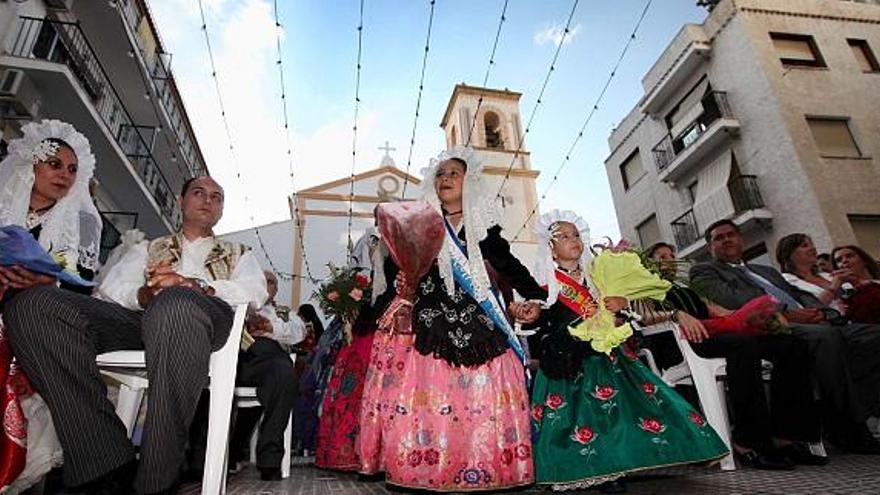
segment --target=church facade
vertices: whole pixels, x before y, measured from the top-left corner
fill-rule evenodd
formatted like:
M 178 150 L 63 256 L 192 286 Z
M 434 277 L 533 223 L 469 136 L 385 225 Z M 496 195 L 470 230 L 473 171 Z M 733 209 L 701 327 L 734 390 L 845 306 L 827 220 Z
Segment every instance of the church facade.
M 316 287 L 310 277 L 320 280 L 328 275 L 327 264 L 345 265 L 349 240 L 354 243 L 374 221 L 373 209 L 381 202 L 419 199 L 421 189 L 421 180 L 398 169 L 387 152 L 390 148 L 386 147 L 386 154 L 378 168 L 298 191 L 290 199 L 291 217 L 295 219 L 259 227 L 267 249 L 278 270 L 299 275 L 290 280 L 280 280 L 278 301 L 295 307 L 310 302 Z M 503 209 L 503 234 L 511 243 L 513 251 L 526 266 L 532 266 L 537 252 L 537 245 L 532 232 L 532 224 L 539 212 L 528 218 L 537 205 L 536 182 L 539 172 L 531 169 L 531 155 L 520 141 L 522 134 L 519 104 L 521 94 L 513 91 L 474 87 L 460 84 L 454 88 L 440 124 L 445 133 L 447 147 L 472 146 L 485 163 L 484 172 L 490 191 L 498 191 Z M 257 247 L 257 239 L 253 228 L 223 236 Z M 260 249 L 255 249 L 265 267 L 269 266 Z

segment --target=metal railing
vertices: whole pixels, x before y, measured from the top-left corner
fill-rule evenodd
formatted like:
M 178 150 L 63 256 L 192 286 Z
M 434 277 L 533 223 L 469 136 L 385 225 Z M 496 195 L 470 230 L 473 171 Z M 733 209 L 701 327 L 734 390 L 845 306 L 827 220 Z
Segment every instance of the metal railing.
M 728 186 L 735 212 L 737 213 L 762 208 L 765 206 L 757 181 L 757 177 L 753 175 L 741 175 L 734 178 L 729 182 Z
M 142 135 L 145 129 L 155 130 L 153 127 L 136 125 L 115 88 L 87 38 L 78 23 L 31 17 L 20 16 L 20 25 L 9 54 L 18 57 L 44 60 L 65 65 L 89 96 L 96 112 L 126 155 L 138 154 L 149 157 L 148 161 L 131 161 L 142 180 L 146 177 L 154 177 L 151 183 L 145 182 L 148 190 L 160 206 L 162 196 L 171 189 L 166 178 L 151 155 L 152 139 L 148 140 Z M 175 204 L 169 208 L 162 206 L 162 213 L 175 229 L 179 225 L 173 220 L 180 217 Z
M 700 235 L 694 213 L 691 209 L 670 223 L 671 225 L 677 249 L 681 250 L 694 243 L 699 239 Z
M 174 132 L 180 151 L 179 155 L 185 162 L 191 174 L 195 176 L 205 173 L 206 168 L 195 152 L 194 139 L 185 123 L 185 113 L 180 102 L 172 89 L 173 79 L 170 67 L 170 54 L 156 51 L 149 51 L 138 35 L 141 23 L 144 16 L 136 4 L 136 0 L 121 0 L 116 3 L 135 40 L 135 45 L 140 52 L 150 75 L 148 79 L 155 91 Z
M 668 132 L 652 150 L 659 170 L 664 170 L 673 162 L 675 158 L 691 145 L 710 128 L 713 123 L 722 118 L 733 118 L 727 99 L 726 92 L 720 91 L 709 91 L 702 99 L 703 112 L 680 133 L 674 137 Z

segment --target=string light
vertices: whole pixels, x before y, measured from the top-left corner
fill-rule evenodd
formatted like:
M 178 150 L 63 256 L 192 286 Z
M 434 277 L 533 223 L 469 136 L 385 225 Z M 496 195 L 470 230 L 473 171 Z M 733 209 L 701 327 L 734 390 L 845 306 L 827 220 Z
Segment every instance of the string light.
M 497 28 L 485 75 L 482 83 L 482 87 L 485 88 L 488 83 L 490 73 L 495 64 L 495 55 L 503 25 L 506 20 L 506 13 L 509 0 L 505 0 Z M 483 102 L 483 97 L 482 93 L 479 97 L 476 108 L 467 137 L 465 146 L 469 146 L 472 138 L 477 117 Z
M 588 125 L 597 111 L 610 85 L 621 65 L 623 60 L 636 36 L 637 33 L 644 20 L 653 0 L 648 0 L 645 5 L 639 17 L 620 54 L 594 104 L 591 107 L 579 131 L 575 137 L 564 158 L 552 177 L 550 183 L 547 185 L 539 199 L 513 238 L 515 242 L 521 233 L 525 230 L 530 219 L 536 214 L 540 201 L 543 201 L 565 167 L 570 162 L 570 158 L 575 148 L 583 136 Z
M 235 175 L 237 179 L 241 180 L 241 174 L 237 155 L 229 124 L 220 86 L 217 70 L 206 22 L 206 18 L 203 6 L 203 0 L 198 2 L 202 24 L 201 28 L 203 32 L 211 68 L 211 73 L 214 83 L 222 120 L 226 134 L 228 143 L 228 149 L 235 168 Z M 243 198 L 244 198 L 245 210 L 249 212 L 250 221 L 255 226 L 254 229 L 260 248 L 270 266 L 271 271 L 280 279 L 289 280 L 293 278 L 294 274 L 282 272 L 277 268 L 270 256 L 255 218 L 248 205 L 250 199 L 245 191 Z
M 435 0 L 430 0 L 430 10 L 424 53 L 422 63 L 421 72 L 412 131 L 408 155 L 405 175 L 401 198 L 405 199 L 411 165 L 420 108 L 424 85 L 427 61 L 430 48 L 430 42 L 433 23 Z
M 357 155 L 357 138 L 358 118 L 360 102 L 360 86 L 362 62 L 363 32 L 363 22 L 364 0 L 360 0 L 359 5 L 359 22 L 357 27 L 358 49 L 357 53 L 356 74 L 353 130 L 352 147 L 352 162 L 350 176 L 349 204 L 347 234 L 347 248 L 349 257 L 353 251 L 352 234 L 353 211 L 355 176 L 355 170 Z
M 304 243 L 299 209 L 296 194 L 293 155 L 293 149 L 291 141 L 283 63 L 281 40 L 281 24 L 279 15 L 278 2 L 273 0 L 276 40 L 277 58 L 276 65 L 278 69 L 285 139 L 286 139 L 290 186 L 292 193 L 291 197 L 292 215 L 300 247 L 308 280 L 315 284 L 318 280 L 313 276 Z
M 535 104 L 532 110 L 525 129 L 523 133 L 519 136 L 516 149 L 495 198 L 496 200 L 500 199 L 504 188 L 512 172 L 515 163 L 522 149 L 522 143 L 530 131 L 531 126 L 539 107 L 542 103 L 543 96 L 552 75 L 562 47 L 565 43 L 567 37 L 570 33 L 570 28 L 572 20 L 580 0 L 575 0 L 573 4 L 564 29 L 558 43 L 552 60 L 540 90 Z

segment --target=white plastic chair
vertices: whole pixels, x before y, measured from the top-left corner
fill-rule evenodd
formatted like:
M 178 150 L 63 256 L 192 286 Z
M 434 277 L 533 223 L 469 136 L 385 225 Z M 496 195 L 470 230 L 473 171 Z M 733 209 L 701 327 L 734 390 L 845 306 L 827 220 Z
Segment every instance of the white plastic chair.
M 735 470 L 736 466 L 733 456 L 730 425 L 727 409 L 725 388 L 722 380 L 726 375 L 726 358 L 704 358 L 697 355 L 676 324 L 668 322 L 641 328 L 643 335 L 651 335 L 671 331 L 676 337 L 676 341 L 684 359 L 682 363 L 663 371 L 661 378 L 669 385 L 673 387 L 680 384 L 694 385 L 705 416 L 710 425 L 719 435 L 731 452 L 720 461 L 721 470 Z M 810 453 L 823 457 L 827 455 L 822 442 L 809 444 Z M 763 376 L 767 379 L 769 373 L 766 367 Z
M 232 328 L 225 344 L 218 350 L 211 354 L 209 363 L 210 391 L 208 433 L 205 463 L 201 494 L 208 495 L 226 494 L 226 483 L 228 438 L 234 386 L 241 337 L 247 310 L 247 304 L 236 305 Z M 116 351 L 102 354 L 97 357 L 97 364 L 102 374 L 120 383 L 119 396 L 116 411 L 125 425 L 130 437 L 133 431 L 144 393 L 149 384 L 148 380 L 136 371 L 146 369 L 144 351 Z
M 286 479 L 290 476 L 291 458 L 292 429 L 293 423 L 293 411 L 292 411 L 283 437 L 284 445 L 284 454 L 282 459 L 281 472 L 282 478 Z M 255 387 L 235 387 L 234 394 L 236 401 L 236 405 L 240 408 L 247 408 L 260 406 Z M 256 464 L 256 443 L 259 430 L 259 422 L 250 441 L 250 463 Z M 295 364 L 297 354 L 293 353 L 289 355 L 291 359 Z

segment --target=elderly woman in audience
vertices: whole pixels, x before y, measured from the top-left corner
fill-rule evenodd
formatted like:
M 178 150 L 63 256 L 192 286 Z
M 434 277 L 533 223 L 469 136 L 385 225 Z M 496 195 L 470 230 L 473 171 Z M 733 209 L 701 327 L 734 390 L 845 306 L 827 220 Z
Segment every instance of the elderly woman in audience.
M 777 243 L 776 257 L 785 280 L 793 286 L 814 296 L 822 303 L 840 311 L 845 312 L 845 306 L 841 298 L 842 288 L 853 275 L 852 271 L 848 269 L 836 269 L 829 273 L 824 272 L 819 269 L 819 262 L 816 249 L 811 238 L 803 233 L 794 233 L 784 237 Z
M 880 268 L 875 260 L 865 251 L 859 247 L 852 245 L 835 247 L 831 254 L 835 270 L 845 270 L 848 274 L 847 280 L 852 286 L 852 291 L 848 291 L 841 295 L 846 296 L 847 316 L 854 321 L 864 323 L 880 323 Z

